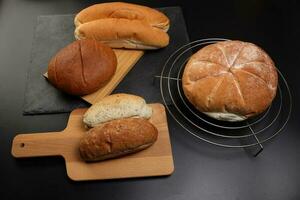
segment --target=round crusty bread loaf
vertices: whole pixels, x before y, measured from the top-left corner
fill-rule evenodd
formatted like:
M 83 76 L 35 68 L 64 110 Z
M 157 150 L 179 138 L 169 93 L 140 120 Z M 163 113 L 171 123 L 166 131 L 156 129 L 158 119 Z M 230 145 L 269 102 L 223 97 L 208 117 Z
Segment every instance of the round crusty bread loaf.
M 271 103 L 276 94 L 277 86 L 277 71 L 271 58 L 260 48 L 254 44 L 240 41 L 226 41 L 208 45 L 200 50 L 192 56 L 185 67 L 182 79 L 182 85 L 184 93 L 188 100 L 200 111 L 210 116 L 219 120 L 232 121 L 240 121 L 263 112 Z
M 78 26 L 84 23 L 100 19 L 113 18 L 122 18 L 132 20 L 139 20 L 147 22 L 150 26 L 158 28 L 167 31 L 169 27 L 169 19 L 162 13 L 154 9 L 144 6 L 129 3 L 119 2 L 114 2 L 110 3 L 106 3 L 96 4 L 86 8 L 79 12 L 76 16 L 74 20 L 75 25 Z
M 100 19 L 85 23 L 76 28 L 75 33 L 75 39 L 81 39 L 92 38 L 108 45 L 113 48 L 121 48 L 144 49 L 154 49 L 161 48 L 167 46 L 169 42 L 169 38 L 168 34 L 156 28 L 151 27 L 150 25 L 142 21 L 138 20 L 121 19 L 115 18 L 111 18 L 109 19 Z
M 147 118 L 147 119 L 151 117 L 152 113 L 152 108 L 146 104 L 145 100 L 141 97 L 134 95 L 119 93 L 121 94 L 115 94 L 107 96 L 103 98 L 99 101 L 91 106 L 86 112 L 83 117 L 83 121 L 87 126 L 92 127 L 98 126 L 105 122 L 106 122 L 118 119 L 133 117 Z
M 130 118 L 126 119 L 114 120 L 106 123 L 101 126 L 90 129 L 84 137 L 80 140 L 79 148 L 80 154 L 83 160 L 88 161 L 98 161 L 121 156 L 131 153 L 137 152 L 149 147 L 156 141 L 158 136 L 158 132 L 157 128 L 146 119 L 136 118 Z
M 51 83 L 56 87 L 61 90 L 69 94 L 74 95 L 84 95 L 92 93 L 96 91 L 108 82 L 115 72 L 117 64 L 117 60 L 116 56 L 110 47 L 94 40 L 83 40 L 79 41 L 76 41 L 70 44 L 59 51 L 51 60 L 48 67 L 48 78 Z

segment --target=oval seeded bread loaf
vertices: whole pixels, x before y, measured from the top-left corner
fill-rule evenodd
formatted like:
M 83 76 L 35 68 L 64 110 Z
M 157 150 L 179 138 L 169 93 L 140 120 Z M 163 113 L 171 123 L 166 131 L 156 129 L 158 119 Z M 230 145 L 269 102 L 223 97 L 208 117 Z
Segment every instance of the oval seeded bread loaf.
M 79 147 L 80 154 L 82 158 L 86 161 L 98 161 L 121 156 L 124 155 L 142 150 L 150 146 L 157 140 L 158 132 L 155 126 L 151 124 L 148 120 L 139 118 L 131 118 L 127 119 L 115 120 L 105 123 L 104 125 L 90 129 L 85 136 L 81 139 Z
M 141 97 L 135 95 L 125 94 L 112 94 L 114 95 L 107 96 L 102 99 L 98 102 L 91 106 L 84 115 L 83 121 L 87 126 L 92 127 L 98 126 L 105 122 L 117 119 L 124 118 L 133 117 L 150 118 L 152 114 L 152 108 L 146 104 L 145 100 Z
M 216 119 L 228 121 L 240 121 L 252 116 L 262 113 L 271 103 L 276 94 L 277 86 L 277 71 L 271 58 L 259 47 L 251 43 L 236 41 L 225 41 L 209 45 L 200 50 L 192 56 L 185 67 L 182 79 L 182 86 L 186 97 L 198 110 Z

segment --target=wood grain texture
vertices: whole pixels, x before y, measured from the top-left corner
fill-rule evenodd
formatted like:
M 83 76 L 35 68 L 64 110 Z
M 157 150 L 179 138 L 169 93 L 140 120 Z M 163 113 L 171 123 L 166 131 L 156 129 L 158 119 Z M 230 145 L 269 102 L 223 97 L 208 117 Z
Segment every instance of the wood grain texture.
M 161 104 L 150 104 L 153 109 L 153 114 L 150 120 L 158 129 L 158 140 L 150 147 L 140 152 L 115 159 L 91 163 L 86 163 L 81 159 L 78 148 L 79 142 L 86 130 L 82 121 L 83 114 L 85 113 L 86 109 L 76 109 L 71 114 L 67 126 L 63 131 L 59 132 L 24 134 L 17 135 L 13 140 L 12 149 L 12 155 L 17 158 L 26 157 L 53 156 L 62 156 L 65 160 L 67 173 L 70 179 L 77 181 L 90 180 L 114 179 L 121 178 L 142 177 L 153 176 L 170 175 L 174 170 L 173 158 L 172 153 L 167 122 L 165 110 L 164 106 Z
M 116 53 L 118 63 L 116 71 L 114 75 L 110 81 L 103 87 L 101 88 L 97 91 L 91 94 L 80 97 L 89 103 L 93 104 L 105 96 L 111 94 L 111 93 L 116 87 L 124 77 L 132 68 L 136 63 L 142 56 L 144 53 L 144 51 L 138 50 L 130 50 L 118 49 L 114 49 L 115 55 Z

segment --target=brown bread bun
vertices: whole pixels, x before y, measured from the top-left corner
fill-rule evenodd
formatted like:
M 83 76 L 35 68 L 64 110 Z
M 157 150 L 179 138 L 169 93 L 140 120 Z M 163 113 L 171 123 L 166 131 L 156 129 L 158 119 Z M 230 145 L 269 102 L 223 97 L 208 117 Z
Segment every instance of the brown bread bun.
M 80 154 L 83 160 L 88 161 L 98 161 L 116 157 L 139 151 L 149 147 L 157 140 L 158 132 L 155 126 L 151 124 L 148 120 L 141 118 L 125 118 L 127 119 L 114 120 L 106 123 L 101 126 L 90 129 L 84 137 L 80 140 L 79 148 Z
M 69 94 L 74 95 L 84 95 L 92 93 L 96 91 L 107 83 L 115 73 L 117 64 L 117 59 L 115 54 L 110 47 L 94 40 L 83 40 L 79 41 L 76 41 L 70 44 L 59 51 L 51 60 L 48 67 L 48 76 L 49 80 L 54 86 L 63 91 Z
M 188 62 L 185 68 L 182 79 L 182 86 L 186 97 L 198 110 L 216 119 L 228 121 L 240 121 L 256 115 L 262 113 L 271 103 L 276 94 L 277 86 L 277 72 L 274 64 L 271 58 L 260 48 L 254 44 L 240 41 L 225 41 L 209 45 L 203 48 L 193 55 Z

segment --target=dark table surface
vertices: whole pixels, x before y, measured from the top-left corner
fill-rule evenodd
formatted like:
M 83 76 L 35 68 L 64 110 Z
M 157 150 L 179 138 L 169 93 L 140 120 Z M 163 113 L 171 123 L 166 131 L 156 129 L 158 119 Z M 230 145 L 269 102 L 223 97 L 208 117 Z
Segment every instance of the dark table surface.
M 300 51 L 299 34 L 300 7 L 298 1 L 266 1 L 258 0 L 240 1 L 236 0 L 232 1 L 192 1 L 131 1 L 155 7 L 174 6 L 181 6 L 184 14 L 191 40 L 204 38 L 219 37 L 249 41 L 260 45 L 271 55 L 277 66 L 283 73 L 290 84 L 294 102 L 291 118 L 283 133 L 274 140 L 266 144 L 263 152 L 257 158 L 247 155 L 243 149 L 227 149 L 219 148 L 197 140 L 188 134 L 169 116 L 169 125 L 175 165 L 175 171 L 172 176 L 166 177 L 86 182 L 73 182 L 67 178 L 63 159 L 58 157 L 36 158 L 16 160 L 11 155 L 11 142 L 16 133 L 57 131 L 64 129 L 69 114 L 60 114 L 23 116 L 22 111 L 27 69 L 29 63 L 34 27 L 38 15 L 75 13 L 94 2 L 90 1 L 68 0 L 0 0 L 0 154 L 0 199 L 122 199 L 142 199 L 146 200 L 159 199 L 210 199 L 214 200 L 233 199 L 269 199 L 275 200 L 300 199 L 300 153 L 299 112 L 300 90 L 298 86 L 299 70 L 300 61 L 299 56 Z

